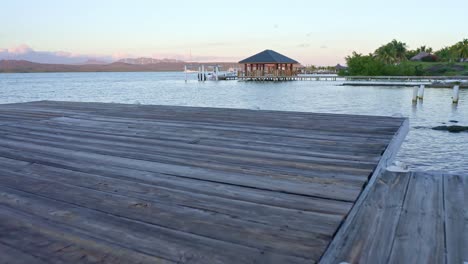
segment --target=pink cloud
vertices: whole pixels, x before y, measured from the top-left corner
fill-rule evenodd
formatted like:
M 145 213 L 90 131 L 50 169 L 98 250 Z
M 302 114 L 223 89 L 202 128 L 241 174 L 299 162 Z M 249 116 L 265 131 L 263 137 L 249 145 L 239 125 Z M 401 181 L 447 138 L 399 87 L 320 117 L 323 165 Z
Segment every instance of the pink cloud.
M 6 49 L 0 49 L 0 59 L 15 60 L 25 60 L 33 62 L 43 63 L 64 64 L 79 64 L 84 63 L 90 60 L 96 60 L 104 62 L 113 62 L 113 57 L 106 55 L 98 55 L 80 54 L 62 51 L 37 51 L 25 44 L 23 44 L 18 46 Z
M 11 48 L 8 49 L 9 54 L 10 53 L 17 54 L 24 54 L 30 52 L 34 51 L 33 50 L 32 48 L 25 44 L 21 44 L 21 45 Z

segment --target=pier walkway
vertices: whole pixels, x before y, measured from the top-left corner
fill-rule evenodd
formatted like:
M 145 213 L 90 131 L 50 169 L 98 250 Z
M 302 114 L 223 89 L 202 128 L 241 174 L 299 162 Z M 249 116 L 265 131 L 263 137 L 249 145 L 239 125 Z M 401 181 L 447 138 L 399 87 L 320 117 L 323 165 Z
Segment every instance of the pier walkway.
M 321 263 L 440 263 L 468 263 L 468 175 L 458 175 L 436 172 L 384 172 L 371 189 L 366 199 L 356 212 L 354 218 L 342 226 L 322 259 Z
M 302 263 L 350 261 L 357 259 L 370 249 L 375 248 L 370 231 L 379 230 L 380 210 L 367 209 L 375 202 L 384 200 L 390 204 L 382 207 L 393 209 L 392 202 L 399 203 L 403 192 L 406 198 L 392 243 L 394 249 L 404 248 L 407 238 L 404 220 L 413 216 L 411 209 L 432 201 L 427 193 L 438 188 L 449 188 L 450 178 L 443 187 L 421 189 L 420 195 L 402 191 L 411 187 L 398 186 L 386 196 L 373 188 L 387 188 L 381 173 L 393 159 L 408 130 L 408 120 L 404 118 L 230 109 L 41 101 L 28 103 L 0 105 L 0 254 L 3 262 L 11 263 Z M 399 177 L 408 186 L 419 188 L 419 178 Z M 363 235 L 362 244 L 349 242 L 356 233 Z M 459 201 L 461 196 L 448 196 L 447 201 Z M 428 221 L 440 221 L 439 214 L 437 219 L 426 213 Z M 425 243 L 431 251 L 436 241 Z M 449 202 L 445 202 L 444 212 L 448 212 Z M 374 227 L 366 231 L 361 227 Z

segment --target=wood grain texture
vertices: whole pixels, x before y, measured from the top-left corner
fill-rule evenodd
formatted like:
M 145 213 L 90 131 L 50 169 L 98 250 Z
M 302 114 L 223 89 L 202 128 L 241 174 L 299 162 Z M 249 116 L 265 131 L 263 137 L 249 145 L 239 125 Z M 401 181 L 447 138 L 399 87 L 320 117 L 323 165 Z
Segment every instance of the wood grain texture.
M 385 172 L 377 181 L 371 190 L 364 203 L 358 208 L 358 213 L 351 224 L 339 241 L 335 235 L 333 242 L 338 246 L 328 249 L 322 258 L 321 263 L 462 263 L 466 260 L 466 231 L 468 220 L 466 213 L 468 206 L 467 200 L 468 180 L 468 175 L 457 175 L 433 172 L 413 172 L 401 173 Z
M 7 260 L 57 263 L 313 263 L 318 261 L 367 183 L 374 180 L 404 136 L 407 120 L 402 118 L 214 108 L 41 101 L 28 103 L 0 105 L 0 249 Z M 381 190 L 400 198 L 401 183 L 390 183 L 378 185 Z M 382 219 L 391 214 L 382 210 Z M 382 194 L 376 198 L 383 202 Z

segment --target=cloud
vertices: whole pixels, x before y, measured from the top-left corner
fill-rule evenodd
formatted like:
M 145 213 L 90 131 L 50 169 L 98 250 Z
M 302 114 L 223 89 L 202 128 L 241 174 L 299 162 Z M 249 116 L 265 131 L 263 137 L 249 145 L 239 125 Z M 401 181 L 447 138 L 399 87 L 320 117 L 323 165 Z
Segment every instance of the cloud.
M 8 53 L 15 54 L 25 54 L 33 51 L 32 48 L 25 44 L 24 44 L 8 49 Z
M 104 63 L 111 63 L 111 62 L 126 58 L 130 58 L 149 57 L 157 59 L 173 59 L 185 61 L 207 62 L 211 61 L 222 62 L 229 62 L 238 61 L 239 57 L 229 57 L 200 55 L 196 55 L 173 53 L 155 53 L 149 56 L 147 55 L 136 55 L 123 52 L 117 52 L 110 55 L 79 54 L 63 51 L 37 51 L 27 45 L 23 44 L 18 46 L 7 49 L 0 49 L 0 60 L 4 59 L 9 60 L 25 60 L 38 63 L 57 64 L 82 64 L 91 61 L 98 61 Z M 224 45 L 225 43 L 210 43 L 214 45 Z
M 100 55 L 94 55 L 74 54 L 69 52 L 61 51 L 36 51 L 32 48 L 25 44 L 23 44 L 18 46 L 6 49 L 0 49 L 0 59 L 13 60 L 25 60 L 33 62 L 41 63 L 60 64 L 78 64 L 87 62 L 89 60 L 96 60 L 105 62 L 109 62 L 113 61 L 112 56 Z
M 320 48 L 322 49 L 326 49 L 329 48 L 325 45 L 321 45 Z
M 301 48 L 305 48 L 310 47 L 310 44 L 308 43 L 301 43 L 303 44 L 299 44 L 298 47 Z

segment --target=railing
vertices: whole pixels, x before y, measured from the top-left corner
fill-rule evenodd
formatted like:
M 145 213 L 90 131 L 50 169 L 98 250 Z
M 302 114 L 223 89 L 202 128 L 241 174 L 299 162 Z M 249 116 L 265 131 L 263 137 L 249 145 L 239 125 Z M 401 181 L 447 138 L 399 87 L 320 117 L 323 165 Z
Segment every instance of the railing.
M 295 76 L 297 75 L 297 71 L 285 70 L 264 70 L 266 71 L 260 70 L 255 70 L 251 71 L 243 72 L 238 71 L 238 77 L 290 77 Z

